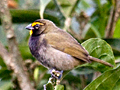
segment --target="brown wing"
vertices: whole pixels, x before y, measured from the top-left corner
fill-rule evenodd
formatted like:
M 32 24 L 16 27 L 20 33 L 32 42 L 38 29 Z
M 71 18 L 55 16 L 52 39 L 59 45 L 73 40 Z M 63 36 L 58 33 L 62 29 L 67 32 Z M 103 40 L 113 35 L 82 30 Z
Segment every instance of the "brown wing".
M 52 47 L 68 54 L 78 59 L 88 62 L 90 62 L 88 58 L 88 53 L 75 39 L 70 35 L 66 32 L 61 30 L 58 31 L 50 32 L 46 34 L 45 35 L 45 39 L 47 40 L 48 44 L 52 46 Z

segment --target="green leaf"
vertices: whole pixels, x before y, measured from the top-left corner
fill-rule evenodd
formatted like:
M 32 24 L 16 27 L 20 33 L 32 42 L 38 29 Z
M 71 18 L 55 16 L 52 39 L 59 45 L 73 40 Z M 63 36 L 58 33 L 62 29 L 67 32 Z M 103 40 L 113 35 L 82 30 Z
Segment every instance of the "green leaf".
M 97 36 L 95 37 L 101 38 L 101 36 L 99 32 L 96 27 L 92 24 L 91 23 L 91 28 L 95 34 Z
M 64 86 L 62 85 L 57 85 L 55 88 L 55 90 L 64 90 Z
M 52 84 L 51 83 L 47 83 L 44 87 L 45 90 L 50 90 L 54 90 L 54 88 Z M 45 89 L 45 88 L 46 88 L 47 89 Z
M 114 57 L 113 52 L 109 44 L 107 44 L 107 42 L 101 39 L 97 38 L 93 38 L 91 39 L 90 39 L 82 43 L 82 46 L 88 51 L 91 56 L 95 57 L 110 63 L 113 65 L 115 65 Z M 96 62 L 92 62 L 91 64 L 88 63 L 83 66 L 89 66 L 101 72 L 103 72 L 109 69 L 111 69 L 111 67 L 106 66 L 102 64 Z
M 120 38 L 120 19 L 119 19 L 116 24 L 116 25 L 113 37 L 116 38 Z
M 58 0 L 58 1 L 61 7 L 61 10 L 65 17 L 69 17 L 74 7 L 75 5 L 76 7 L 76 4 L 77 0 L 70 0 L 72 1 L 66 0 Z M 57 1 L 57 0 L 56 0 L 56 1 Z
M 88 85 L 84 90 L 120 90 L 120 65 L 118 68 L 111 70 L 107 71 L 100 76 Z
M 105 35 L 105 31 L 107 24 L 109 16 L 109 14 L 107 13 L 109 13 L 111 8 L 111 4 L 105 0 L 94 0 L 94 3 L 92 7 L 93 7 L 95 11 L 94 12 L 91 17 L 91 18 L 90 22 L 95 26 L 99 33 L 100 33 L 101 37 L 104 37 Z
M 108 42 L 111 46 L 114 52 L 114 55 L 120 56 L 120 39 L 119 38 L 117 39 L 118 38 L 115 38 L 111 39 L 105 39 L 106 42 L 107 40 L 107 44 Z
M 45 8 L 47 5 L 51 0 L 40 0 L 40 16 L 43 20 L 43 15 Z
M 53 0 L 55 7 L 55 11 L 57 12 L 53 13 L 52 11 L 52 15 L 58 14 L 57 15 L 58 18 L 59 16 L 59 21 L 63 27 L 64 25 L 65 16 L 64 13 L 62 11 L 61 6 L 59 5 L 57 0 Z

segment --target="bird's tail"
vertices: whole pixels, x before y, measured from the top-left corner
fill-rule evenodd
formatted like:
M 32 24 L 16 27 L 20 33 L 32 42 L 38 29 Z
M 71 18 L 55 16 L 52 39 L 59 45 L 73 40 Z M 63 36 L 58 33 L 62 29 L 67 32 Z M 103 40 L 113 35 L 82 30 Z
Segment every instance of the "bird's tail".
M 99 63 L 112 67 L 114 66 L 109 63 L 99 59 L 91 56 L 88 56 L 91 61 L 99 62 Z

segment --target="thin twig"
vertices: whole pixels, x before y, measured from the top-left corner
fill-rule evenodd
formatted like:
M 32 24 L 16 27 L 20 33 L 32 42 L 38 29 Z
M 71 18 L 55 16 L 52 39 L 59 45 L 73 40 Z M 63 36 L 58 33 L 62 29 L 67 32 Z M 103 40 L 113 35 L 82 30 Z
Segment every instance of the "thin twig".
M 115 0 L 115 5 L 111 10 L 110 16 L 106 30 L 106 32 L 105 37 L 108 38 L 112 38 L 113 36 L 116 23 L 120 15 L 120 0 Z
M 120 63 L 120 60 L 115 60 L 116 65 L 118 63 Z

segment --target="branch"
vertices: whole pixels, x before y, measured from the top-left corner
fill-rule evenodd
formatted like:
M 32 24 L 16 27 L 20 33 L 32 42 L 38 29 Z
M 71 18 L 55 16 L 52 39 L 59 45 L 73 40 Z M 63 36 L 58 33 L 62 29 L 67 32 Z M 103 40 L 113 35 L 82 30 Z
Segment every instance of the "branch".
M 7 40 L 8 40 L 9 54 L 7 51 L 2 45 L 3 44 L 0 44 L 1 46 L 0 54 L 3 58 L 5 62 L 8 67 L 10 66 L 11 68 L 14 72 L 17 77 L 17 78 L 19 82 L 19 84 L 22 90 L 33 90 L 33 88 L 30 82 L 28 74 L 26 70 L 27 70 L 25 66 L 23 66 L 22 58 L 18 49 L 18 47 L 14 33 L 14 31 L 12 27 L 11 16 L 9 10 L 7 6 L 7 0 L 2 0 L 0 4 L 0 12 L 1 20 L 3 27 L 4 31 L 5 29 Z
M 9 52 L 8 54 L 8 52 L 0 42 L 0 55 L 4 60 L 4 61 L 9 68 L 10 68 L 11 57 Z
M 116 65 L 118 63 L 120 63 L 120 60 L 115 60 Z
M 113 36 L 114 31 L 116 23 L 120 15 L 120 0 L 115 0 L 115 5 L 111 10 L 111 11 L 108 23 L 106 30 L 106 32 L 105 37 L 108 38 L 112 38 Z

